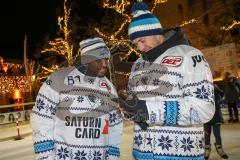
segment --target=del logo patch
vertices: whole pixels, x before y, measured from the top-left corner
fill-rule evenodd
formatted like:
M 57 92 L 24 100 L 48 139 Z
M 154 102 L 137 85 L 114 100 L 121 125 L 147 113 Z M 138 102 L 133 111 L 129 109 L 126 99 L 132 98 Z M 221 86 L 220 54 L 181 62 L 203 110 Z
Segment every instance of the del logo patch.
M 181 65 L 182 61 L 183 61 L 183 57 L 179 56 L 166 56 L 166 58 L 165 56 L 161 62 L 162 65 L 173 66 L 177 66 Z
M 108 82 L 103 81 L 101 82 L 100 83 L 100 87 L 105 88 L 107 88 L 108 91 L 111 91 L 111 87 L 106 83 Z

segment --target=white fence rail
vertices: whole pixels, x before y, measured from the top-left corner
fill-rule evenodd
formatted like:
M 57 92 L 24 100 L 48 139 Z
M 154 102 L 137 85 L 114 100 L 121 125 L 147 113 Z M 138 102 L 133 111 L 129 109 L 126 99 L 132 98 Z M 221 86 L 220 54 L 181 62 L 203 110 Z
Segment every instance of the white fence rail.
M 4 105 L 0 106 L 0 110 L 2 110 L 2 113 L 0 113 L 0 125 L 2 124 L 15 123 L 16 117 L 18 116 L 19 121 L 29 121 L 30 119 L 30 115 L 31 109 L 27 109 L 27 106 L 33 106 L 36 103 L 34 102 L 28 102 L 24 103 L 19 103 L 7 105 Z M 9 109 L 9 111 L 5 112 L 3 111 L 7 110 L 8 107 Z M 15 108 L 18 108 L 16 112 Z M 10 111 L 11 109 L 12 111 L 12 112 Z M 29 107 L 31 108 L 33 107 Z

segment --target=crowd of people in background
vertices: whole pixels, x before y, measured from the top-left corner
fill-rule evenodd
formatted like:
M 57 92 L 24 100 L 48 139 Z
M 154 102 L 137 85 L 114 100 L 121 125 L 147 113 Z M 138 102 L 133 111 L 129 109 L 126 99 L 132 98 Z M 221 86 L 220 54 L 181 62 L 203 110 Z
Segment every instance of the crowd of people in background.
M 237 78 L 233 76 L 228 72 L 225 73 L 224 84 L 223 89 L 225 97 L 224 96 L 226 104 L 227 103 L 229 114 L 229 118 L 228 122 L 239 122 L 239 118 L 238 113 L 237 104 L 239 100 L 240 90 L 240 84 L 237 79 Z
M 215 112 L 214 116 L 211 121 L 208 122 L 204 124 L 205 144 L 205 159 L 208 160 L 210 156 L 211 150 L 211 141 L 210 139 L 212 130 L 215 138 L 215 143 L 214 143 L 217 153 L 224 159 L 228 159 L 228 155 L 224 152 L 222 143 L 221 132 L 221 124 L 224 123 L 224 118 L 221 111 L 221 106 L 226 105 L 228 109 L 228 117 L 229 115 L 227 122 L 230 123 L 235 123 L 239 122 L 238 107 L 240 92 L 240 84 L 237 78 L 230 73 L 231 72 L 226 72 L 223 80 L 220 86 L 216 83 L 218 82 L 214 82 Z M 217 72 L 212 72 L 213 78 L 217 78 Z

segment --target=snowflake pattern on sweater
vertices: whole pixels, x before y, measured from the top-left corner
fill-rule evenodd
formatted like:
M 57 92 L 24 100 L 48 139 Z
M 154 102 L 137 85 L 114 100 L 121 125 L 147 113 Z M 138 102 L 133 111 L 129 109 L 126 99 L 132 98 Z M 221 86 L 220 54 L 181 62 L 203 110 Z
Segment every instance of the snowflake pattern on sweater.
M 208 64 L 200 51 L 192 47 L 185 45 L 179 45 L 169 49 L 162 54 L 151 63 L 145 60 L 141 57 L 137 60 L 133 66 L 129 81 L 128 87 L 129 94 L 135 94 L 139 99 L 147 101 L 146 102 L 149 115 L 149 120 L 146 122 L 151 126 L 144 132 L 137 124 L 135 125 L 134 136 L 133 155 L 136 160 L 141 160 L 145 159 L 154 160 L 177 160 L 181 159 L 188 160 L 204 160 L 204 134 L 202 124 L 205 123 L 211 119 L 214 113 L 213 85 L 212 80 L 212 76 Z M 196 61 L 195 57 L 202 59 L 197 61 Z
M 122 118 L 121 114 L 117 109 L 117 105 L 115 102 L 111 102 L 111 98 L 118 96 L 111 82 L 105 77 L 101 78 L 95 77 L 87 77 L 80 71 L 74 67 L 70 67 L 56 72 L 49 76 L 49 77 L 40 89 L 37 97 L 35 106 L 33 108 L 31 118 L 31 125 L 33 132 L 34 148 L 36 156 L 36 159 L 61 160 L 103 160 L 108 159 L 112 160 L 119 159 L 120 155 L 120 146 L 122 126 Z

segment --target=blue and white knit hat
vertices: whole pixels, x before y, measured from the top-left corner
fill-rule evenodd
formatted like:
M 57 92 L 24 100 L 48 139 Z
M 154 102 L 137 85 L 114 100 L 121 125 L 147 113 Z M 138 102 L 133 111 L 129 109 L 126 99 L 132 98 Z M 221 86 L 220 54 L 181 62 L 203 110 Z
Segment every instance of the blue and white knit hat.
M 147 36 L 155 35 L 159 35 L 163 33 L 163 30 L 161 25 L 160 22 L 157 17 L 152 14 L 148 9 L 148 6 L 143 2 L 138 2 L 140 3 L 135 3 L 133 6 L 134 15 L 132 21 L 129 26 L 128 30 L 128 34 L 130 38 L 131 41 L 137 38 Z
M 91 38 L 84 40 L 80 42 L 81 58 L 81 64 L 85 64 L 89 63 L 93 61 L 100 60 L 98 59 L 110 58 L 110 52 L 108 48 L 104 42 L 102 38 L 95 37 L 97 38 Z

